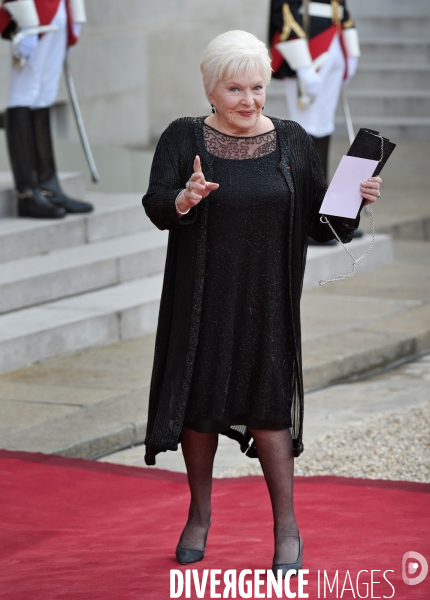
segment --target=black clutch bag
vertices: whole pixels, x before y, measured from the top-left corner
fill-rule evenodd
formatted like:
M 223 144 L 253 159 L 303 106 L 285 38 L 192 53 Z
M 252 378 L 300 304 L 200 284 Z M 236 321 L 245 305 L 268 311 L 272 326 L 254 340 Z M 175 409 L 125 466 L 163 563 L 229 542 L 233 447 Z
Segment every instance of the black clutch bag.
M 379 132 L 369 129 L 361 128 L 355 138 L 347 154 L 348 156 L 352 156 L 360 158 L 364 158 L 379 161 L 377 166 L 372 176 L 378 176 L 382 170 L 393 151 L 396 145 L 385 138 L 379 135 Z
M 375 177 L 379 175 L 396 146 L 397 145 L 387 139 L 379 135 L 379 132 L 365 128 L 360 128 L 347 154 L 348 156 L 352 156 L 360 158 L 364 158 L 379 161 L 372 176 Z M 358 215 L 361 211 L 365 201 L 363 200 Z

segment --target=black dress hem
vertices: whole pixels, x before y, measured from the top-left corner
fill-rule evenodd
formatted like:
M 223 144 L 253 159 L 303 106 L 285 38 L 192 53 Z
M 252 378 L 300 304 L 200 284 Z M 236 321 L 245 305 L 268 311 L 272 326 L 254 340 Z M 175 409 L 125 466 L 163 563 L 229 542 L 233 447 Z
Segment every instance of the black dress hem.
M 248 429 L 265 430 L 282 430 L 291 428 L 291 423 L 281 423 L 266 419 L 258 419 L 250 414 L 246 414 L 235 417 L 228 417 L 220 420 L 210 419 L 202 419 L 194 421 L 186 420 L 184 423 L 184 427 L 202 433 L 224 433 L 228 431 L 231 426 L 243 426 Z

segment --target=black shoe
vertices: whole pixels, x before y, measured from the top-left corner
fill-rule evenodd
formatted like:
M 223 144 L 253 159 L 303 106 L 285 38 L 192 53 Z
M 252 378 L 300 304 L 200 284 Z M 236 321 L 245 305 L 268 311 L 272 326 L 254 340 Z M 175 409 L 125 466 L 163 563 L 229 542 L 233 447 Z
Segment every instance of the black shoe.
M 323 243 L 318 242 L 311 237 L 309 235 L 308 240 L 308 245 L 311 246 L 334 246 L 338 243 L 336 239 L 333 239 Z
M 93 206 L 89 203 L 76 200 L 66 195 L 62 190 L 59 184 L 56 172 L 56 167 L 50 125 L 50 112 L 49 107 L 37 109 L 31 111 L 32 121 L 35 143 L 37 165 L 38 179 L 42 192 L 52 204 L 64 208 L 67 213 L 87 213 L 93 211 Z
M 20 217 L 26 217 L 48 219 L 58 219 L 66 217 L 66 210 L 61 207 L 53 205 L 38 189 L 34 190 L 28 190 L 26 193 L 18 192 L 18 213 Z
M 364 234 L 363 233 L 360 229 L 355 229 L 353 233 L 353 237 L 354 239 L 363 237 Z
M 50 202 L 58 207 L 60 207 L 68 213 L 78 214 L 79 213 L 88 213 L 93 211 L 93 205 L 89 203 L 76 200 L 66 195 L 59 186 L 56 176 L 55 175 L 55 180 L 53 179 L 41 184 L 41 192 Z
M 287 572 L 291 570 L 295 570 L 297 572 L 291 577 L 297 576 L 298 571 L 302 569 L 303 545 L 303 541 L 299 535 L 299 550 L 298 557 L 296 561 L 292 563 L 282 564 L 273 564 L 271 569 L 276 578 L 278 574 L 278 570 L 282 570 L 282 579 L 286 576 Z
M 211 524 L 210 523 L 205 536 L 204 545 L 202 550 L 183 548 L 181 545 L 182 533 L 176 549 L 176 557 L 179 562 L 184 565 L 193 563 L 201 561 L 204 557 L 209 528 Z

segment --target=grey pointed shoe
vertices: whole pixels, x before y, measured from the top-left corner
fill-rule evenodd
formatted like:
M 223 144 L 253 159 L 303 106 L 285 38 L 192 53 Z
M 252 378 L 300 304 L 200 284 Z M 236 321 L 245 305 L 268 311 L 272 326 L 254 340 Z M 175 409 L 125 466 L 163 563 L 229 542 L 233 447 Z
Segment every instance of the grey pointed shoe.
M 279 569 L 282 571 L 282 579 L 284 578 L 289 570 L 295 570 L 296 572 L 292 577 L 297 576 L 298 570 L 302 569 L 303 547 L 303 540 L 299 535 L 299 551 L 297 560 L 295 562 L 286 564 L 272 564 L 272 571 L 276 578 Z
M 181 564 L 185 565 L 201 561 L 204 557 L 208 533 L 211 523 L 210 523 L 205 536 L 204 545 L 202 550 L 183 548 L 181 545 L 182 533 L 176 549 L 176 558 Z

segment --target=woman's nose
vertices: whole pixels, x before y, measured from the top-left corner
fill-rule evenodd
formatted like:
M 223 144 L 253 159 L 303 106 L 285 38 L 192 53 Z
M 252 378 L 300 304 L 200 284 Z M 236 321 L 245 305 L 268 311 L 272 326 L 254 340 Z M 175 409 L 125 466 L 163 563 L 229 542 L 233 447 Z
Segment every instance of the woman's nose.
M 251 92 L 249 89 L 247 92 L 246 90 L 244 96 L 242 99 L 243 102 L 248 106 L 252 105 L 253 101 L 253 97 Z

